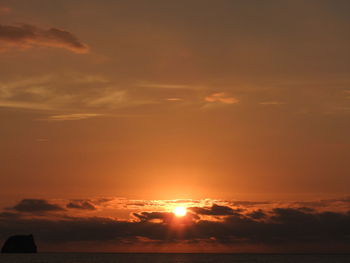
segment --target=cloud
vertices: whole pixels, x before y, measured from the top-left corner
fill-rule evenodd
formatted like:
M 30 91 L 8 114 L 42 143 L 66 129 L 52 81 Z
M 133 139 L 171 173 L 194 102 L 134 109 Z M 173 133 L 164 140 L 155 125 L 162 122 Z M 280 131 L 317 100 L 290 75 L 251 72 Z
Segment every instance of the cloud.
M 56 28 L 44 29 L 37 27 L 33 25 L 24 24 L 20 25 L 0 25 L 0 42 L 5 43 L 4 49 L 13 48 L 29 48 L 37 46 L 40 47 L 51 47 L 62 48 L 71 51 L 71 52 L 83 54 L 84 53 L 88 53 L 89 49 L 87 45 L 81 42 L 78 38 L 68 31 L 61 29 Z
M 93 107 L 114 108 L 118 105 L 122 105 L 125 100 L 125 97 L 126 93 L 124 90 L 112 89 L 107 88 L 104 92 L 99 94 L 100 95 L 96 98 L 92 98 L 87 102 L 88 106 Z
M 223 92 L 218 92 L 220 93 L 214 93 L 206 97 L 205 96 L 205 101 L 210 102 L 218 102 L 226 104 L 234 104 L 239 102 L 239 100 L 233 97 L 228 96 L 227 94 Z
M 206 248 L 221 246 L 237 251 L 240 247 L 249 247 L 253 248 L 252 252 L 266 252 L 266 248 L 274 252 L 324 252 L 326 247 L 330 252 L 342 252 L 350 248 L 350 213 L 348 204 L 350 199 L 346 197 L 336 199 L 322 200 L 318 203 L 325 203 L 330 208 L 340 207 L 342 211 L 318 210 L 319 204 L 311 202 L 298 203 L 294 202 L 280 203 L 276 202 L 222 201 L 216 200 L 220 204 L 226 203 L 231 205 L 219 205 L 215 203 L 209 206 L 199 202 L 196 206 L 194 200 L 139 200 L 143 205 L 131 208 L 125 207 L 115 207 L 113 202 L 118 201 L 127 204 L 132 200 L 122 199 L 81 199 L 66 201 L 62 200 L 57 202 L 65 204 L 68 209 L 64 214 L 45 214 L 39 217 L 35 216 L 45 212 L 62 211 L 62 207 L 47 200 L 39 199 L 24 199 L 8 211 L 0 212 L 0 240 L 14 233 L 34 233 L 39 243 L 45 245 L 49 244 L 54 251 L 56 247 L 66 247 L 68 242 L 77 242 L 75 246 L 79 250 L 79 244 L 90 244 L 89 250 L 95 246 L 91 244 L 99 244 L 102 249 L 107 246 L 113 249 L 127 244 L 131 248 L 143 247 L 147 244 L 162 245 L 192 244 L 193 246 L 202 245 Z M 193 204 L 185 217 L 179 218 L 170 212 L 153 210 L 161 208 L 165 209 L 169 205 L 177 202 Z M 130 211 L 139 210 L 132 213 L 132 217 L 128 219 L 119 219 L 110 216 L 111 211 L 116 209 Z M 82 217 L 76 210 L 91 210 L 91 213 L 96 213 L 94 217 Z M 97 204 L 106 202 L 111 203 L 106 213 L 102 212 L 105 206 Z M 232 207 L 234 202 L 242 204 L 239 210 Z M 98 212 L 95 206 L 99 206 Z
M 0 220 L 3 219 L 18 219 L 21 215 L 17 213 L 7 212 L 0 212 Z
M 49 212 L 60 211 L 64 210 L 62 207 L 56 204 L 52 204 L 47 201 L 48 200 L 40 199 L 22 199 L 18 204 L 8 209 L 13 210 L 20 212 L 37 213 Z
M 49 120 L 54 121 L 64 121 L 81 120 L 102 116 L 103 116 L 102 114 L 88 113 L 74 113 L 74 114 L 56 115 L 51 116 L 47 119 Z
M 134 216 L 140 220 L 143 221 L 161 220 L 162 222 L 166 222 L 170 221 L 174 218 L 174 214 L 169 212 L 143 212 L 139 213 L 133 213 Z
M 21 101 L 12 101 L 0 100 L 0 107 L 9 108 L 25 109 L 34 110 L 48 110 L 52 109 L 51 106 L 44 103 L 27 102 Z
M 216 204 L 214 204 L 210 207 L 192 207 L 188 208 L 188 209 L 197 214 L 202 215 L 225 216 L 226 215 L 236 215 L 242 210 L 238 209 L 232 209 L 231 207 L 218 205 Z
M 156 83 L 152 83 L 142 82 L 137 84 L 138 87 L 150 88 L 161 89 L 176 89 L 174 90 L 183 89 L 194 89 L 195 87 L 187 85 L 178 85 L 174 84 Z
M 263 101 L 265 102 L 261 102 L 258 104 L 263 105 L 283 105 L 287 103 L 280 101 Z
M 140 220 L 134 221 L 128 221 L 105 217 L 67 217 L 63 219 L 28 218 L 4 217 L 0 219 L 0 238 L 4 238 L 8 235 L 14 233 L 28 232 L 36 234 L 36 238 L 40 243 L 61 244 L 68 242 L 98 242 L 102 244 L 129 244 L 132 248 L 136 243 L 151 242 L 159 244 L 184 243 L 195 244 L 202 242 L 212 245 L 223 245 L 236 248 L 246 245 L 255 246 L 255 251 L 266 252 L 265 248 L 272 248 L 276 251 L 303 252 L 324 252 L 324 247 L 331 251 L 345 251 L 350 248 L 349 238 L 350 234 L 350 212 L 317 212 L 312 209 L 280 208 L 255 212 L 255 216 L 240 214 L 227 215 L 223 220 L 203 220 L 192 217 L 178 221 L 170 212 L 144 212 L 133 214 Z M 228 209 L 215 207 L 220 210 L 220 214 L 231 214 Z M 198 210 L 201 214 L 202 210 Z
M 191 213 L 187 213 L 187 215 L 181 218 L 176 217 L 173 212 L 142 212 L 140 213 L 133 213 L 133 216 L 137 218 L 142 222 L 159 222 L 169 224 L 176 222 L 187 223 L 189 223 L 195 220 L 199 219 L 198 215 Z
M 183 99 L 181 98 L 166 98 L 165 100 L 174 102 L 183 101 Z
M 350 198 L 348 195 L 348 197 L 329 199 L 309 201 L 307 200 L 303 201 L 299 201 L 291 203 L 290 205 L 296 207 L 308 207 L 319 211 L 321 210 L 325 211 L 329 211 L 335 209 L 337 210 L 335 211 L 347 211 L 349 208 L 350 202 Z
M 38 110 L 53 111 L 52 115 L 58 112 L 74 112 L 74 114 L 57 114 L 48 118 L 51 120 L 58 120 L 81 119 L 101 116 L 95 111 L 114 108 L 125 107 L 135 102 L 127 101 L 125 97 L 126 92 L 121 90 L 117 87 L 111 86 L 107 79 L 97 75 L 73 74 L 68 73 L 64 74 L 49 74 L 36 77 L 26 78 L 19 78 L 12 81 L 0 81 L 0 107 L 16 108 L 20 108 L 32 110 Z
M 68 208 L 76 209 L 87 210 L 95 210 L 97 209 L 93 203 L 88 200 L 74 200 L 70 202 L 65 206 Z
M 266 217 L 267 216 L 266 214 L 263 210 L 259 209 L 260 210 L 256 210 L 248 214 L 248 216 L 254 219 L 262 219 Z

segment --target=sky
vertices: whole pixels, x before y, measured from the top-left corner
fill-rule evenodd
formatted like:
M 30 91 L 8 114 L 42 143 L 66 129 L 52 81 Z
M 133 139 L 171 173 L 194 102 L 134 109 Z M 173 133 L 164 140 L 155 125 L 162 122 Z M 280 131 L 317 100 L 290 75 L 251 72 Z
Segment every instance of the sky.
M 349 234 L 341 230 L 349 226 L 350 134 L 350 2 L 345 0 L 266 0 L 180 0 L 174 1 L 152 0 L 25 0 L 0 0 L 0 240 L 14 233 L 38 232 L 38 226 L 45 226 L 36 236 L 43 249 L 49 251 L 85 250 L 132 251 L 251 251 L 322 250 L 343 251 L 349 248 Z M 179 219 L 171 212 L 176 203 L 187 208 L 187 215 Z M 63 236 L 68 230 L 74 228 L 76 240 Z M 54 232 L 53 223 L 60 227 Z

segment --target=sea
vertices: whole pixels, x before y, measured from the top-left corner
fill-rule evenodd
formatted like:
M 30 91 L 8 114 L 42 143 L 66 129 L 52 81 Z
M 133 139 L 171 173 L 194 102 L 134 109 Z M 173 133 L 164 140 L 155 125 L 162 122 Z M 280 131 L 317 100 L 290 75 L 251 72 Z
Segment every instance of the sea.
M 277 254 L 192 254 L 174 253 L 168 254 L 164 253 L 158 254 L 126 253 L 120 254 L 116 253 L 48 253 L 40 253 L 36 254 L 0 254 L 0 262 L 3 263 L 230 263 L 303 263 L 350 263 L 350 254 Z

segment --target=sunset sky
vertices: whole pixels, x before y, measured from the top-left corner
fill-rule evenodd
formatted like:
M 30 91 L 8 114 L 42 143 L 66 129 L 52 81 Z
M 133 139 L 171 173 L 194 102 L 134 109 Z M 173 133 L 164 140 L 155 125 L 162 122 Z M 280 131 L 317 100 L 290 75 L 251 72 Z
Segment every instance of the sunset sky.
M 346 0 L 168 0 L 0 0 L 0 241 L 12 234 L 33 232 L 44 250 L 56 251 L 79 250 L 130 251 L 299 251 L 303 243 L 305 249 L 343 251 L 349 247 L 350 208 L 350 2 Z M 187 208 L 185 217 L 176 217 L 172 210 L 178 206 Z M 68 239 L 69 228 L 77 238 Z

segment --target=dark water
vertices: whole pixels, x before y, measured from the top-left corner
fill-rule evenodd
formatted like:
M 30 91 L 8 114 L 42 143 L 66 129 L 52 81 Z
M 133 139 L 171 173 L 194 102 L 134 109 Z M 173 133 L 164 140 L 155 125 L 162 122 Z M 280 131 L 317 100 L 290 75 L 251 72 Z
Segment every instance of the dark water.
M 226 263 L 230 262 L 237 263 L 310 263 L 350 263 L 350 255 L 285 255 L 261 255 L 257 254 L 251 255 L 227 254 L 114 254 L 92 253 L 63 253 L 59 254 L 4 254 L 0 255 L 0 262 L 3 263 L 84 263 L 165 263 Z

